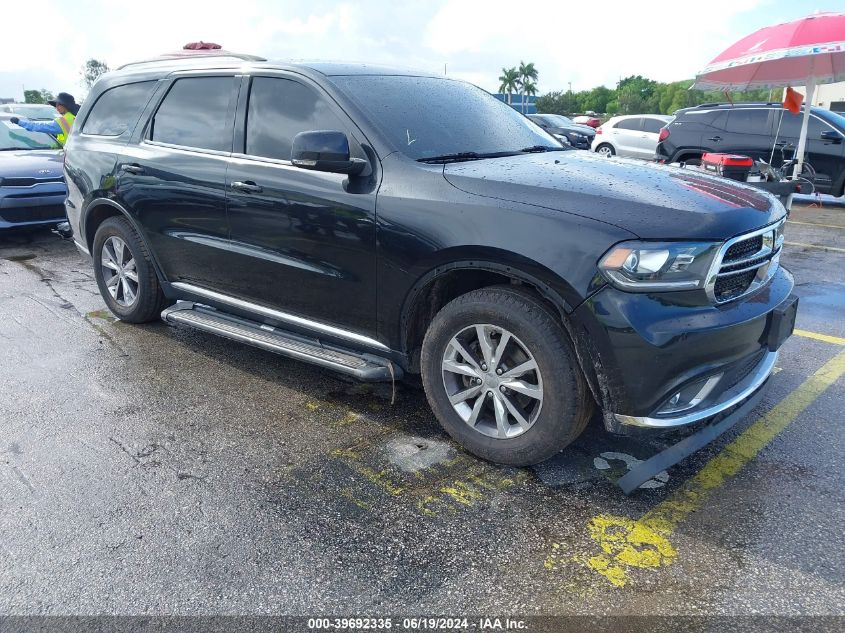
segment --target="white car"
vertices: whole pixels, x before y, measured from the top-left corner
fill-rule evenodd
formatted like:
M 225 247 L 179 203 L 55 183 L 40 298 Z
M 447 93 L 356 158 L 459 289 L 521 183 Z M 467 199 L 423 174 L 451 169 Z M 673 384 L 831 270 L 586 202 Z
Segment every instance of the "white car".
M 613 117 L 599 127 L 591 145 L 591 149 L 601 155 L 607 157 L 615 155 L 619 156 L 652 160 L 658 143 L 659 131 L 673 120 L 673 116 L 655 115 L 629 115 Z

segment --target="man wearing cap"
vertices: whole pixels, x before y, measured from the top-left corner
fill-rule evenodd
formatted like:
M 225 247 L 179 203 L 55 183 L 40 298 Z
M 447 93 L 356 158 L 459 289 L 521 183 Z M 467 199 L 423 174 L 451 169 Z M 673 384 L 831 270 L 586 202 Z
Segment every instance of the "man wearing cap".
M 80 107 L 75 102 L 74 97 L 68 93 L 60 92 L 55 100 L 48 101 L 49 104 L 55 107 L 59 114 L 53 122 L 37 122 L 26 120 L 21 120 L 17 117 L 11 117 L 10 121 L 30 131 L 37 132 L 44 132 L 53 135 L 58 141 L 63 148 Z

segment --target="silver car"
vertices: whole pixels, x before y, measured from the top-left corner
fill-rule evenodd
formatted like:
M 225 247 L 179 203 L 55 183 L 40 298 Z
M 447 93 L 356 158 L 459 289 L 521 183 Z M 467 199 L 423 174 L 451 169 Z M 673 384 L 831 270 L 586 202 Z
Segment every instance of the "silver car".
M 673 120 L 673 116 L 655 115 L 628 115 L 624 116 L 613 117 L 599 127 L 591 145 L 591 149 L 601 155 L 609 157 L 615 155 L 649 160 L 653 159 L 659 138 L 659 131 Z

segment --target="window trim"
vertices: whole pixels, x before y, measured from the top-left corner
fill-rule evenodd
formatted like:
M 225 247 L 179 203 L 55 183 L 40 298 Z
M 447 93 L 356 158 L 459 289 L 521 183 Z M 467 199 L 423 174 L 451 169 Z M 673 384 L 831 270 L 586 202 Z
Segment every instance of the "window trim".
M 165 85 L 148 115 L 139 140 L 139 144 L 143 145 L 173 149 L 208 155 L 225 156 L 232 156 L 234 119 L 242 85 L 242 81 L 235 81 L 242 77 L 242 72 L 233 70 L 222 70 L 220 71 L 189 71 L 174 73 L 165 79 Z M 180 79 L 203 78 L 214 78 L 217 77 L 231 78 L 232 86 L 226 116 L 226 122 L 229 139 L 229 149 L 219 150 L 183 145 L 152 140 L 149 137 L 154 119 L 167 96 Z

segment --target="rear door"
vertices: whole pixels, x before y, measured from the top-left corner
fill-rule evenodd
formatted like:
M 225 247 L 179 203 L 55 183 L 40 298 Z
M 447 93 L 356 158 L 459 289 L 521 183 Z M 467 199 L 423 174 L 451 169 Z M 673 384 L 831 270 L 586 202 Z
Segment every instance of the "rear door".
M 751 157 L 756 160 L 769 160 L 774 143 L 773 108 L 736 108 L 728 111 L 725 127 L 725 135 L 719 140 L 717 152 L 740 154 Z
M 640 155 L 637 157 L 645 159 L 652 159 L 655 153 L 658 141 L 660 129 L 668 123 L 664 120 L 651 117 L 643 117 L 641 134 L 639 140 Z
M 642 157 L 641 135 L 642 117 L 632 117 L 618 121 L 613 127 L 613 140 L 618 155 L 626 157 Z
M 231 294 L 324 324 L 333 324 L 375 337 L 376 328 L 375 235 L 376 180 L 307 170 L 293 166 L 290 161 L 293 138 L 302 131 L 333 130 L 347 133 L 353 157 L 368 159 L 356 138 L 361 134 L 339 107 L 320 87 L 297 75 L 276 74 L 246 79 L 239 108 L 236 150 L 227 174 L 228 208 L 232 245 L 231 266 L 226 276 Z
M 232 74 L 197 75 L 189 74 L 170 80 L 143 129 L 138 132 L 139 142 L 128 145 L 118 167 L 117 185 L 124 201 L 136 216 L 146 234 L 158 262 L 169 281 L 180 281 L 213 288 L 220 274 L 225 271 L 225 258 L 221 256 L 227 246 L 228 228 L 226 213 L 225 178 L 228 158 L 231 154 L 234 114 L 240 80 Z

